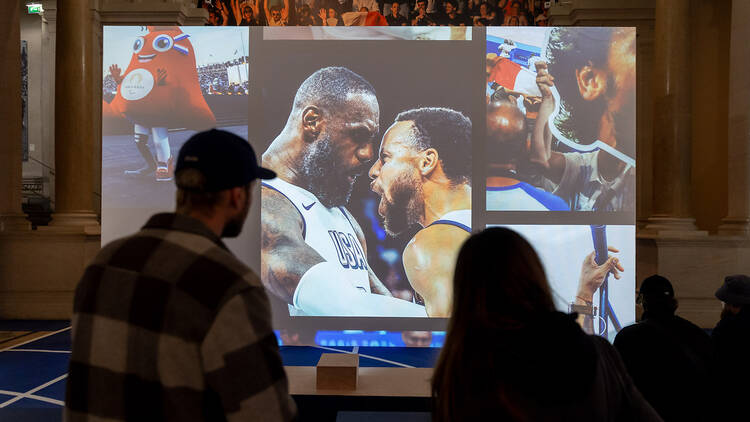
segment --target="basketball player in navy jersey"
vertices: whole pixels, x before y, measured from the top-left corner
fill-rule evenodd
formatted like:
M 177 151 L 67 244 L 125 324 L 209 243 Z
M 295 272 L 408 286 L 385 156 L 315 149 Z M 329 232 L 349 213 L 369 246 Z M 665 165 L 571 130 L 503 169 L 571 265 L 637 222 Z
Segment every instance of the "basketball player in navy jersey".
M 527 130 L 526 117 L 514 101 L 502 100 L 491 100 L 487 106 L 487 153 L 490 161 L 486 183 L 486 210 L 491 211 L 570 211 L 569 206 L 560 198 L 554 195 L 520 180 L 517 167 L 520 161 L 528 156 L 527 147 Z
M 261 278 L 265 286 L 288 304 L 291 315 L 358 316 L 426 316 L 424 307 L 393 297 L 370 268 L 367 259 L 367 249 L 362 229 L 346 208 L 357 177 L 366 170 L 375 157 L 375 144 L 379 129 L 379 106 L 373 86 L 361 76 L 344 67 L 330 67 L 317 70 L 303 82 L 296 93 L 290 114 L 284 127 L 262 156 L 263 166 L 277 172 L 277 178 L 262 183 L 262 243 Z
M 384 135 L 379 152 L 379 158 L 370 169 L 371 189 L 381 197 L 378 212 L 383 217 L 386 231 L 391 235 L 397 235 L 414 223 L 423 227 L 408 243 L 402 255 L 403 265 L 411 286 L 423 299 L 429 317 L 449 317 L 452 301 L 452 278 L 458 250 L 471 231 L 471 121 L 461 113 L 447 108 L 421 108 L 401 112 Z

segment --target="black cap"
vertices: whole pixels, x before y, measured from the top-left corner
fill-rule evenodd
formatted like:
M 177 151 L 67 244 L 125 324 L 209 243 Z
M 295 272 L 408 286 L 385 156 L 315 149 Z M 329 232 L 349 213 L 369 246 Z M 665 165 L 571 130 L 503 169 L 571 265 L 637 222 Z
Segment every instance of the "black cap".
M 750 278 L 746 275 L 732 275 L 725 277 L 724 284 L 716 291 L 715 296 L 720 300 L 731 305 L 739 306 L 744 305 L 750 305 Z
M 192 136 L 181 148 L 177 160 L 175 171 L 176 176 L 182 169 L 193 168 L 199 170 L 206 179 L 206 184 L 202 191 L 215 192 L 240 186 L 244 186 L 256 178 L 269 179 L 276 177 L 275 173 L 268 169 L 258 166 L 254 151 L 248 142 L 235 134 L 221 130 L 213 129 L 208 131 L 200 132 Z M 194 187 L 182 187 L 178 182 L 178 187 L 186 189 L 194 189 Z
M 658 275 L 653 275 L 643 280 L 639 290 L 639 295 L 645 297 L 653 298 L 674 297 L 674 290 L 669 280 L 662 276 Z

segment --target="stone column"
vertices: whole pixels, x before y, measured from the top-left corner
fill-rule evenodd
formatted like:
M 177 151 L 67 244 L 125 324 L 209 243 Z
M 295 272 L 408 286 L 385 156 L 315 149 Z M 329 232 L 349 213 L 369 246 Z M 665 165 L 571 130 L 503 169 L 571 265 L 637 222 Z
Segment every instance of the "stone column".
M 750 67 L 750 27 L 746 22 L 750 17 L 750 2 L 744 1 L 733 1 L 732 5 L 731 38 L 729 51 L 730 57 L 729 93 L 728 146 L 728 214 L 719 228 L 719 234 L 749 236 L 750 232 L 750 77 L 748 71 Z
M 94 70 L 93 57 L 92 20 L 90 0 L 67 0 L 57 5 L 56 21 L 55 114 L 55 166 L 56 170 L 55 189 L 55 213 L 51 224 L 57 226 L 98 226 L 97 217 L 93 210 L 93 187 L 94 143 L 98 138 L 94 132 L 94 113 L 100 105 L 92 103 Z
M 0 232 L 18 229 L 29 229 L 30 225 L 21 207 L 22 197 L 21 193 L 22 181 L 22 116 L 21 93 L 20 24 L 21 2 L 13 1 L 3 7 L 3 13 L 0 13 L 0 70 L 0 92 L 3 96 L 3 101 L 0 101 L 0 126 L 5 134 L 0 144 Z
M 697 231 L 691 213 L 691 117 L 690 68 L 691 64 L 690 27 L 690 1 L 681 1 L 657 0 L 656 5 L 653 94 L 654 98 L 653 143 L 653 180 L 654 184 L 652 210 L 646 229 L 661 234 L 706 234 Z

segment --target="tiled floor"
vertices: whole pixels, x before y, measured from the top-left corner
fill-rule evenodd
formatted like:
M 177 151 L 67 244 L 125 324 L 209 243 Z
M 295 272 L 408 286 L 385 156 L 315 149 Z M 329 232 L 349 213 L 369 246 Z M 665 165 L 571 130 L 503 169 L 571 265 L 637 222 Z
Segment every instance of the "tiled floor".
M 57 421 L 61 419 L 61 408 L 64 404 L 65 386 L 71 344 L 69 323 L 65 321 L 0 321 L 0 396 L 0 421 Z M 290 366 L 314 366 L 322 353 L 331 352 L 360 353 L 360 366 L 381 367 L 430 367 L 434 365 L 440 350 L 436 348 L 327 347 L 283 346 L 281 351 L 284 364 Z

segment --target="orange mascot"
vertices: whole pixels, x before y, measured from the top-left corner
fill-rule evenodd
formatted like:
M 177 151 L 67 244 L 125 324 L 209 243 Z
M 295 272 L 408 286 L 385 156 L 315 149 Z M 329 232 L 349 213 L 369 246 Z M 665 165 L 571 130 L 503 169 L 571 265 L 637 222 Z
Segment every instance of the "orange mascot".
M 146 162 L 142 169 L 125 171 L 130 175 L 148 175 L 155 171 L 156 181 L 172 181 L 173 162 L 168 135 L 168 128 L 181 128 L 202 130 L 215 126 L 216 120 L 201 92 L 194 49 L 186 34 L 177 27 L 149 26 L 147 35 L 134 39 L 132 58 L 123 76 L 118 65 L 112 65 L 109 70 L 118 85 L 116 96 L 109 105 L 110 112 L 123 116 L 135 125 L 135 144 Z M 152 134 L 156 155 L 155 159 L 148 146 L 148 136 Z

